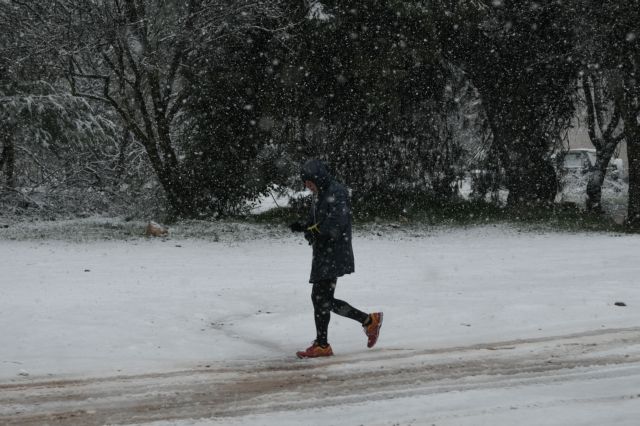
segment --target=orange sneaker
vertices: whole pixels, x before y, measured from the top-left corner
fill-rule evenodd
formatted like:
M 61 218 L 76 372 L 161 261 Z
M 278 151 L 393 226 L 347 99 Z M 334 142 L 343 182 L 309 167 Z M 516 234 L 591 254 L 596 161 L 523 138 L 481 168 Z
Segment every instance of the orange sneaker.
M 372 348 L 376 343 L 378 339 L 380 330 L 382 323 L 383 319 L 383 315 L 382 311 L 377 313 L 372 313 L 369 315 L 370 319 L 370 323 L 366 326 L 363 326 L 364 331 L 368 338 L 367 348 Z
M 296 352 L 297 357 L 302 359 L 303 358 L 307 358 L 324 357 L 333 356 L 332 348 L 328 343 L 326 347 L 319 346 L 315 340 L 312 345 L 305 350 Z

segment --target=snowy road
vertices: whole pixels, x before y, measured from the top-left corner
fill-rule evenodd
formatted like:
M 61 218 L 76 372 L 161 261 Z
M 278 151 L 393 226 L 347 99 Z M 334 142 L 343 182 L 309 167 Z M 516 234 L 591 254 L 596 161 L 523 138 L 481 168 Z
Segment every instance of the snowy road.
M 0 240 L 0 424 L 24 425 L 150 424 L 154 426 L 323 425 L 541 426 L 637 426 L 640 410 L 640 288 L 638 284 L 640 237 L 602 233 L 524 232 L 504 225 L 461 229 L 411 230 L 361 230 L 355 237 L 356 273 L 339 280 L 336 296 L 364 310 L 386 312 L 379 344 L 369 351 L 360 326 L 349 319 L 332 316 L 329 339 L 337 356 L 324 360 L 296 360 L 293 354 L 312 339 L 314 332 L 307 281 L 311 254 L 305 242 L 288 235 L 257 236 L 252 228 L 221 233 L 220 242 L 203 239 L 58 241 L 54 239 Z
M 496 389 L 517 389 L 573 383 L 596 383 L 600 380 L 620 379 L 622 384 L 630 381 L 640 384 L 640 328 L 600 330 L 572 335 L 479 344 L 470 346 L 421 351 L 397 348 L 311 361 L 275 360 L 237 364 L 217 363 L 203 369 L 145 375 L 0 385 L 0 424 L 21 425 L 63 424 L 68 425 L 96 425 L 206 418 L 226 425 L 243 416 L 295 410 L 306 410 L 450 393 Z M 633 390 L 621 386 L 618 391 L 603 395 L 582 394 L 560 400 L 530 401 L 521 408 L 505 397 L 505 406 L 489 399 L 486 409 L 495 414 L 501 411 L 511 412 L 520 409 L 619 402 L 629 401 L 640 406 L 640 386 Z M 452 413 L 447 410 L 431 412 L 430 417 L 441 422 L 466 417 L 464 409 Z M 470 411 L 478 410 L 472 405 Z

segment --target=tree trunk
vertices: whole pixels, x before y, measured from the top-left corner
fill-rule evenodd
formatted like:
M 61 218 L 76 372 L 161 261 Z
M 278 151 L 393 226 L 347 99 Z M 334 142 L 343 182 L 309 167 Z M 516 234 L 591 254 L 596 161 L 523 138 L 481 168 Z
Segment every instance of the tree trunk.
M 640 121 L 640 79 L 637 74 L 640 70 L 640 55 L 634 57 L 633 52 L 629 52 L 626 65 L 626 74 L 624 80 L 624 92 L 622 103 L 623 116 L 628 157 L 629 175 L 628 208 L 626 224 L 629 229 L 633 231 L 640 231 Z
M 173 169 L 165 167 L 161 170 L 156 170 L 157 175 L 164 190 L 173 215 L 177 217 L 188 218 L 194 217 L 197 213 L 193 191 L 190 190 L 186 181 L 182 179 L 178 168 Z
M 588 131 L 589 137 L 596 150 L 596 164 L 590 174 L 586 192 L 587 194 L 586 207 L 588 211 L 599 214 L 603 213 L 602 206 L 602 189 L 608 165 L 617 145 L 624 135 L 613 136 L 621 121 L 623 97 L 621 93 L 614 93 L 613 99 L 605 96 L 603 86 L 603 76 L 598 74 L 587 76 L 581 80 L 586 103 Z M 611 117 L 606 124 L 605 113 L 611 111 Z M 615 81 L 609 79 L 610 83 Z
M 586 207 L 587 211 L 598 214 L 602 213 L 601 196 L 602 198 L 602 187 L 606 170 L 605 162 L 598 159 L 594 169 L 591 173 L 587 185 L 586 192 L 587 196 L 586 203 Z
M 4 169 L 5 181 L 6 186 L 10 188 L 15 188 L 15 177 L 14 173 L 15 167 L 15 150 L 14 143 L 10 134 L 3 132 L 2 136 L 3 148 L 2 152 L 0 155 L 0 172 Z
M 599 214 L 603 213 L 601 200 L 602 196 L 602 188 L 606 174 L 607 168 L 613 154 L 614 150 L 602 150 L 597 153 L 596 163 L 593 170 L 590 174 L 586 190 L 587 196 L 586 203 L 586 207 L 588 211 Z
M 507 175 L 509 194 L 507 205 L 511 207 L 527 206 L 550 207 L 554 200 L 557 193 L 558 185 L 557 178 L 555 170 L 548 160 L 541 155 L 534 154 L 528 161 L 523 159 L 519 163 L 519 167 L 511 167 Z
M 640 126 L 630 120 L 630 122 L 625 122 L 625 130 L 627 142 L 627 146 L 629 173 L 628 208 L 627 221 L 627 225 L 631 230 L 640 231 Z M 635 116 L 631 118 L 638 119 Z
M 504 170 L 506 181 L 505 183 L 508 191 L 507 206 L 517 208 L 521 206 L 548 206 L 554 201 L 558 187 L 556 174 L 554 168 L 545 157 L 546 151 L 546 142 L 541 138 L 532 137 L 522 130 L 525 124 L 511 111 L 507 111 L 497 103 L 486 98 L 484 104 L 487 117 L 493 136 L 493 150 L 497 155 L 500 165 Z
M 15 188 L 15 177 L 14 173 L 15 167 L 15 149 L 14 145 L 13 140 L 10 139 L 5 147 L 6 162 L 5 167 L 6 176 L 7 182 L 7 186 L 10 188 Z

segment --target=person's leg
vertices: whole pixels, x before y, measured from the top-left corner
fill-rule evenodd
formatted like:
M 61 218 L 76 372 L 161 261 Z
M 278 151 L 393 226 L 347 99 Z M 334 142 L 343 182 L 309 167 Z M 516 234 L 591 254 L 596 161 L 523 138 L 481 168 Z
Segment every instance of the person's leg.
M 376 312 L 371 314 L 367 314 L 353 307 L 344 301 L 333 298 L 337 280 L 332 283 L 330 296 L 332 301 L 331 306 L 332 311 L 342 316 L 347 317 L 359 322 L 363 327 L 368 339 L 367 346 L 370 348 L 374 346 L 377 342 L 382 322 L 383 316 L 383 312 Z
M 312 293 L 312 297 L 317 335 L 315 344 L 326 348 L 331 351 L 328 341 L 328 328 L 331 312 L 347 317 L 359 322 L 364 328 L 365 333 L 368 338 L 367 346 L 370 348 L 374 346 L 378 338 L 380 328 L 382 321 L 382 313 L 378 312 L 371 314 L 367 314 L 353 307 L 346 302 L 334 298 L 334 294 L 337 282 L 337 278 L 332 280 L 324 280 L 313 284 Z M 306 353 L 298 353 L 299 358 L 311 356 Z
M 317 334 L 316 339 L 316 343 L 321 346 L 325 346 L 329 343 L 327 339 L 333 295 L 333 290 L 335 287 L 335 281 L 331 280 L 323 280 L 313 284 L 311 297 L 314 309 L 314 316 Z
M 334 299 L 334 294 L 337 282 L 337 279 L 331 283 L 330 295 L 331 299 L 331 311 L 337 314 L 357 321 L 363 325 L 366 325 L 366 322 L 369 321 L 369 315 L 355 308 L 346 302 L 338 299 Z

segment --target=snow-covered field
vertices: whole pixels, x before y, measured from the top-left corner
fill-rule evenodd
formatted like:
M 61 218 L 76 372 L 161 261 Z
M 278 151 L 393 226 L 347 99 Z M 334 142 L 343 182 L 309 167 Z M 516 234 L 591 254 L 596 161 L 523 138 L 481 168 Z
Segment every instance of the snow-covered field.
M 333 315 L 329 335 L 336 357 L 319 360 L 296 360 L 294 353 L 315 338 L 308 280 L 311 250 L 304 241 L 279 230 L 236 227 L 203 239 L 172 236 L 166 240 L 138 238 L 107 241 L 97 237 L 83 241 L 55 240 L 55 235 L 24 225 L 45 239 L 25 239 L 16 233 L 0 233 L 0 393 L 0 424 L 97 424 L 146 423 L 172 425 L 637 425 L 640 417 L 640 237 L 627 235 L 521 231 L 505 225 L 470 228 L 436 228 L 419 231 L 359 229 L 355 234 L 356 273 L 339 280 L 336 296 L 366 311 L 384 310 L 385 320 L 378 345 L 369 351 L 361 327 L 349 320 Z

